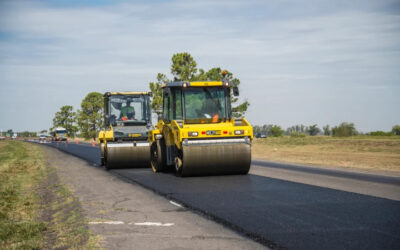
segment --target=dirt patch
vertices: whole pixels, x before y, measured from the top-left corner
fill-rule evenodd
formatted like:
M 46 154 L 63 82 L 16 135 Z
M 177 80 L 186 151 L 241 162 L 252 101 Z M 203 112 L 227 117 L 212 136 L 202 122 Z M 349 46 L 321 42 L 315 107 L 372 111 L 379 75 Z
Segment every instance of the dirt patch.
M 394 137 L 390 139 L 382 138 L 363 137 L 347 138 L 335 138 L 319 136 L 314 137 L 296 138 L 287 137 L 260 139 L 254 140 L 252 151 L 253 158 L 271 161 L 328 167 L 354 169 L 378 174 L 380 173 L 389 175 L 400 176 L 400 137 Z
M 71 192 L 60 180 L 55 169 L 48 165 L 47 175 L 44 181 L 40 185 L 38 189 L 38 193 L 41 198 L 42 204 L 42 210 L 40 220 L 46 222 L 47 226 L 44 237 L 45 237 L 44 249 L 77 249 L 86 246 L 90 248 L 88 244 L 90 236 L 88 225 L 82 211 L 82 208 L 77 198 L 73 196 Z
M 50 208 L 52 203 L 56 200 L 56 196 L 49 187 L 57 183 L 57 177 L 56 173 L 52 171 L 44 180 L 37 189 L 37 193 L 41 200 L 41 205 L 42 209 L 40 213 L 39 220 L 44 222 L 48 225 L 52 223 L 53 217 L 53 212 Z M 44 234 L 45 241 L 44 245 L 44 249 L 48 249 L 55 245 L 57 240 L 57 236 L 56 232 L 51 230 L 48 226 Z

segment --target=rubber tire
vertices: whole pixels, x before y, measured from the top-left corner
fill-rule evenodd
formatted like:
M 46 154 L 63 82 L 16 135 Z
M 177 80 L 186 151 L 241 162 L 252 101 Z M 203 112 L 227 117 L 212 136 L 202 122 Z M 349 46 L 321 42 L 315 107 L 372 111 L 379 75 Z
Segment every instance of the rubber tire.
M 165 170 L 165 161 L 166 157 L 165 150 L 165 144 L 163 140 L 156 140 L 158 141 L 152 143 L 151 148 L 151 165 L 153 172 L 161 172 Z

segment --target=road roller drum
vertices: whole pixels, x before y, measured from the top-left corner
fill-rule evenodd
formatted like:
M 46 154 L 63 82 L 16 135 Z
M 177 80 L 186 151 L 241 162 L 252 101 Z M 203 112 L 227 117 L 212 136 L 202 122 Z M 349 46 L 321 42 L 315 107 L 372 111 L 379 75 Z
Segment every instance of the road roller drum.
M 191 141 L 182 145 L 182 157 L 180 165 L 178 167 L 178 171 L 183 176 L 213 175 L 230 174 L 247 174 L 250 168 L 251 160 L 251 149 L 250 142 L 246 143 L 244 139 L 226 139 L 215 142 L 215 140 L 199 141 Z
M 106 167 L 110 169 L 111 168 L 129 168 L 150 167 L 150 152 L 149 143 L 146 141 L 142 142 L 125 142 L 121 143 L 115 142 L 111 142 L 107 143 L 106 160 Z

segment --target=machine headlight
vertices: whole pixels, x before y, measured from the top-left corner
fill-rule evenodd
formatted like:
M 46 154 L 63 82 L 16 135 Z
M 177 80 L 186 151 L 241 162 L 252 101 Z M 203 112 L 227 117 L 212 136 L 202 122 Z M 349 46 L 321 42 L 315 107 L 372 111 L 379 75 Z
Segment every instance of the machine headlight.
M 194 137 L 198 136 L 198 132 L 188 132 L 188 136 L 193 137 Z
M 244 134 L 244 130 L 236 130 L 234 131 L 235 135 L 243 135 Z
M 162 134 L 156 134 L 155 137 L 155 139 L 161 139 L 162 138 Z

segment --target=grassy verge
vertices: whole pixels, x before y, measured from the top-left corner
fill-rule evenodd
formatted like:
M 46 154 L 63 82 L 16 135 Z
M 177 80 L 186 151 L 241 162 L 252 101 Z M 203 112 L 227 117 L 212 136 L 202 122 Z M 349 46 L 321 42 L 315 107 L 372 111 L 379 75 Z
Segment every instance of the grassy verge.
M 34 191 L 35 187 L 45 176 L 45 168 L 39 155 L 35 154 L 36 150 L 32 148 L 26 148 L 20 143 L 12 141 L 1 141 L 0 144 L 0 249 L 36 249 L 42 247 L 43 237 L 46 227 L 46 223 L 35 219 L 40 209 L 40 200 Z
M 69 248 L 75 249 L 82 248 L 88 249 L 97 247 L 96 238 L 90 235 L 86 221 L 82 214 L 79 204 L 67 187 L 60 183 L 54 169 L 46 165 L 40 148 L 36 145 L 14 141 L 0 141 L 0 249 L 14 249 Z
M 327 166 L 360 169 L 367 171 L 383 171 L 395 175 L 400 175 L 400 136 L 383 137 L 365 136 L 358 136 L 346 138 L 341 138 L 318 136 L 312 137 L 308 136 L 303 138 L 283 137 L 272 137 L 264 139 L 255 139 L 252 150 L 253 158 L 292 163 L 311 165 Z

